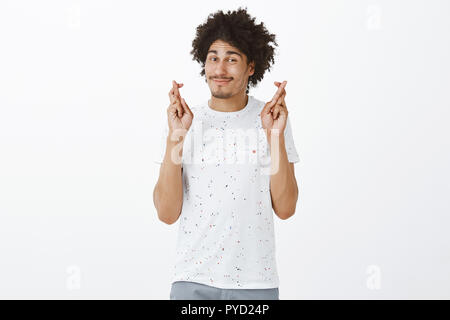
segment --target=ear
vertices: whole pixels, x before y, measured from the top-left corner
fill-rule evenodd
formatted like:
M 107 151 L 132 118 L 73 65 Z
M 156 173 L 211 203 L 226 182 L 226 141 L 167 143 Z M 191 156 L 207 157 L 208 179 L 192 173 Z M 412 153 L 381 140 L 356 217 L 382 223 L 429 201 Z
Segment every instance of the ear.
M 250 61 L 249 67 L 250 69 L 249 76 L 252 76 L 254 74 L 255 70 L 255 63 L 253 60 L 251 63 Z

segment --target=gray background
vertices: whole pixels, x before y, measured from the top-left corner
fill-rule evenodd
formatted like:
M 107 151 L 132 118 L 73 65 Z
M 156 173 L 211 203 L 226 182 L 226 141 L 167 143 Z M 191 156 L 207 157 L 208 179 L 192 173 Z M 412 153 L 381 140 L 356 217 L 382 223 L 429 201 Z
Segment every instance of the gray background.
M 270 100 L 276 89 L 272 82 L 288 80 L 286 100 L 300 162 L 295 167 L 300 193 L 296 214 L 285 222 L 275 217 L 276 239 L 281 299 L 383 299 L 450 298 L 449 171 L 450 61 L 450 1 L 228 1 L 225 7 L 209 1 L 164 1 L 157 4 L 147 1 L 0 1 L 0 298 L 113 299 L 168 299 L 178 223 L 168 226 L 158 220 L 151 195 L 160 169 L 152 160 L 166 116 L 171 79 L 186 83 L 181 92 L 191 107 L 209 98 L 210 92 L 189 53 L 196 26 L 218 9 L 236 9 L 240 4 L 278 36 L 276 64 L 260 85 L 249 93 L 262 100 Z

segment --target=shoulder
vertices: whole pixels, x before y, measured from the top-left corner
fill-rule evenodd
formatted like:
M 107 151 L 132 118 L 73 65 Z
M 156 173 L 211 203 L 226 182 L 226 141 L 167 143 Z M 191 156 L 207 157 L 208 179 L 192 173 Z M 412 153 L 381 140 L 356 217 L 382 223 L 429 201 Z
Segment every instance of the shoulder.
M 253 106 L 254 109 L 260 114 L 260 113 L 264 107 L 266 103 L 262 100 L 252 96 Z

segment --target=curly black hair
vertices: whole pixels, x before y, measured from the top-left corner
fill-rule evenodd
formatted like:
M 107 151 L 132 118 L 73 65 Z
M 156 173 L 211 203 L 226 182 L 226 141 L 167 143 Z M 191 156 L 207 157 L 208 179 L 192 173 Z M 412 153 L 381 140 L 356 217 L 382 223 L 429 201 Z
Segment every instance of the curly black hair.
M 266 70 L 270 70 L 271 65 L 274 63 L 274 55 L 275 47 L 271 46 L 270 42 L 277 46 L 275 35 L 268 32 L 263 23 L 255 24 L 255 18 L 251 18 L 247 11 L 246 6 L 243 10 L 240 6 L 237 10 L 225 13 L 221 10 L 209 15 L 205 23 L 198 26 L 196 30 L 196 36 L 192 43 L 192 50 L 193 60 L 199 62 L 202 67 L 201 76 L 205 76 L 205 66 L 208 50 L 213 42 L 217 40 L 222 40 L 237 48 L 247 56 L 247 65 L 254 61 L 255 65 L 255 70 L 253 75 L 249 77 L 246 94 L 248 94 L 250 86 L 255 87 L 259 81 L 261 81 Z

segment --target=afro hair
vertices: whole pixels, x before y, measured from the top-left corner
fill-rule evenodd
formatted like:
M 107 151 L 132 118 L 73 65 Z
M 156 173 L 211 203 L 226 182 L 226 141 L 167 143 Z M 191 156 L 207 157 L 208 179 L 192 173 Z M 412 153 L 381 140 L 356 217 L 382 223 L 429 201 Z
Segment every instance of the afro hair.
M 237 48 L 247 56 L 247 65 L 254 61 L 255 64 L 255 70 L 253 75 L 249 77 L 246 94 L 248 94 L 250 86 L 255 88 L 257 83 L 262 80 L 265 72 L 270 69 L 274 62 L 274 55 L 275 47 L 270 45 L 278 46 L 275 39 L 275 35 L 268 32 L 263 23 L 255 24 L 255 18 L 250 17 L 246 10 L 240 7 L 236 10 L 225 13 L 221 10 L 209 15 L 205 23 L 198 26 L 196 30 L 196 34 L 195 38 L 192 42 L 192 51 L 193 59 L 202 65 L 201 77 L 205 75 L 205 64 L 208 51 L 212 43 L 217 40 L 222 40 Z

